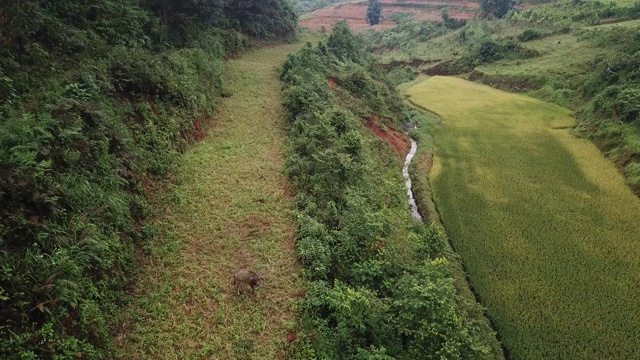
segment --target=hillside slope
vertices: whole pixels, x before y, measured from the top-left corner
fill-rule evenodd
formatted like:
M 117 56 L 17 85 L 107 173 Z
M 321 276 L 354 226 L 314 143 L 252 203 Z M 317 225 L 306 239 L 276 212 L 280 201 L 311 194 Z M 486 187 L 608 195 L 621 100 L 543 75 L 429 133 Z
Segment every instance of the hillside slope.
M 638 56 L 640 48 L 640 3 L 623 1 L 602 2 L 596 1 L 558 1 L 552 3 L 528 6 L 509 12 L 504 19 L 496 20 L 475 19 L 456 31 L 452 31 L 428 24 L 411 21 L 378 34 L 369 35 L 372 48 L 390 68 L 404 67 L 430 75 L 457 75 L 502 89 L 522 93 L 572 109 L 578 120 L 575 134 L 593 140 L 599 147 L 619 168 L 636 194 L 640 195 L 640 96 L 638 85 L 640 77 Z
M 393 19 L 393 14 L 410 14 L 415 21 L 442 21 L 442 11 L 446 8 L 451 19 L 472 19 L 479 6 L 478 3 L 465 0 L 386 0 L 381 2 L 383 8 L 382 12 L 383 18 L 379 24 L 372 26 L 366 22 L 367 1 L 362 1 L 336 5 L 316 10 L 303 16 L 300 21 L 300 26 L 313 30 L 319 30 L 323 27 L 329 31 L 337 21 L 345 20 L 353 31 L 361 31 L 369 29 L 382 31 L 398 25 Z

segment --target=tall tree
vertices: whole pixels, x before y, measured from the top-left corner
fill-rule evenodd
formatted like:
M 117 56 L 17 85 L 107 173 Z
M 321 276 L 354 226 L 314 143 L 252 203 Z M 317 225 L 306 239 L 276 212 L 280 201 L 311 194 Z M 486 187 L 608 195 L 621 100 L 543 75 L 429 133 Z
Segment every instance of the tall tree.
M 379 1 L 380 0 L 369 0 L 368 5 L 367 11 L 366 18 L 369 24 L 374 25 L 378 24 L 380 21 L 382 10 L 382 6 Z
M 510 9 L 514 6 L 515 2 L 512 0 L 480 0 L 480 10 L 483 17 L 488 17 L 501 18 L 505 16 Z

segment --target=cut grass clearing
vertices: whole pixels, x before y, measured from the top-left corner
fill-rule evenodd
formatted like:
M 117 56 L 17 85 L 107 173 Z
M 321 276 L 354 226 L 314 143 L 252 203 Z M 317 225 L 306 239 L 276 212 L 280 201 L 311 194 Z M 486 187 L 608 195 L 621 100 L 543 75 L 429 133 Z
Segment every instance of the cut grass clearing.
M 568 128 L 575 123 L 566 109 L 526 97 L 501 91 L 455 78 L 435 77 L 413 87 L 407 91 L 413 103 L 441 115 L 443 122 L 435 133 L 436 156 L 431 178 L 435 199 L 456 251 L 461 255 L 473 285 L 490 314 L 512 359 L 640 359 L 640 316 L 635 304 L 640 295 L 640 221 L 640 200 L 634 196 L 613 164 L 605 159 L 592 143 L 573 137 Z
M 284 59 L 287 53 L 298 48 L 297 44 L 259 49 L 229 62 L 226 84 L 232 95 L 223 102 L 206 139 L 188 151 L 176 176 L 176 184 L 158 204 L 164 215 L 157 218 L 155 224 L 166 236 L 164 240 L 151 245 L 152 255 L 137 285 L 136 298 L 119 339 L 121 359 L 275 359 L 285 357 L 288 330 L 296 327 L 293 299 L 302 295 L 302 286 L 294 246 L 293 199 L 287 192 L 287 182 L 283 172 L 285 157 L 285 114 L 280 104 L 280 84 L 275 69 Z M 244 266 L 252 268 L 265 278 L 254 296 L 248 295 L 236 296 L 231 277 L 236 270 Z

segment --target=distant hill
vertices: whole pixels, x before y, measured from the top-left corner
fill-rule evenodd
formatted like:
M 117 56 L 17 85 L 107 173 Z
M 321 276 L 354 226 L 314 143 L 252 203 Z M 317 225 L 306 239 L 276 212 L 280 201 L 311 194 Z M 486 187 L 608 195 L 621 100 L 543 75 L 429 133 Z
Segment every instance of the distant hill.
M 454 19 L 472 19 L 479 7 L 479 3 L 463 0 L 384 0 L 382 4 L 383 8 L 383 19 L 378 25 L 370 26 L 365 19 L 367 7 L 367 1 L 340 4 L 316 10 L 302 17 L 299 23 L 302 27 L 314 30 L 319 30 L 323 27 L 330 30 L 337 21 L 345 20 L 353 31 L 360 31 L 371 29 L 382 31 L 398 25 L 393 19 L 394 15 L 413 14 L 413 20 L 442 21 L 442 10 L 447 9 L 450 17 Z

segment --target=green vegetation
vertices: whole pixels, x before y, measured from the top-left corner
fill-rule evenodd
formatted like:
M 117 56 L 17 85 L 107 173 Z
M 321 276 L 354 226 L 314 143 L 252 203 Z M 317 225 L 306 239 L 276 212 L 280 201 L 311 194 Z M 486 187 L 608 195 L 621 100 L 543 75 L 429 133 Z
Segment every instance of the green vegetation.
M 511 0 L 480 0 L 480 12 L 484 17 L 488 17 L 501 18 L 505 16 L 511 8 L 515 5 L 515 1 Z
M 640 166 L 640 128 L 638 86 L 638 61 L 640 22 L 640 2 L 559 1 L 519 10 L 512 10 L 501 20 L 473 20 L 457 31 L 452 31 L 418 22 L 408 21 L 393 29 L 369 36 L 373 43 L 372 48 L 386 62 L 392 64 L 413 65 L 414 69 L 432 75 L 458 75 L 502 89 L 519 92 L 575 110 L 578 121 L 576 134 L 593 140 L 608 157 L 615 162 L 635 193 L 640 195 L 640 178 L 637 170 Z
M 224 56 L 240 51 L 248 45 L 244 33 L 269 40 L 293 36 L 295 16 L 285 1 L 207 1 L 149 0 L 49 1 L 27 0 L 4 2 L 0 5 L 0 196 L 0 344 L 0 359 L 72 358 L 95 359 L 112 357 L 111 328 L 118 312 L 117 307 L 125 298 L 122 291 L 136 278 L 135 254 L 142 252 L 158 233 L 144 221 L 151 213 L 147 200 L 153 182 L 170 172 L 191 140 L 203 137 L 200 120 L 210 118 L 221 95 L 228 95 L 222 80 Z
M 293 0 L 296 10 L 297 14 L 305 14 L 313 11 L 319 9 L 327 7 L 336 4 L 348 2 L 351 0 Z
M 375 25 L 379 23 L 382 15 L 382 6 L 379 0 L 369 0 L 366 15 L 367 22 L 371 25 Z
M 192 359 L 197 358 L 242 359 L 280 359 L 285 357 L 287 332 L 296 328 L 293 298 L 302 293 L 300 275 L 294 243 L 294 225 L 291 215 L 294 205 L 283 170 L 285 161 L 285 113 L 281 106 L 280 83 L 275 67 L 282 63 L 287 53 L 300 47 L 294 44 L 255 50 L 229 62 L 225 83 L 232 96 L 221 103 L 214 125 L 205 139 L 187 151 L 172 179 L 175 186 L 162 194 L 154 207 L 163 210 L 152 223 L 166 237 L 149 244 L 153 255 L 137 285 L 136 300 L 122 326 L 129 330 L 119 337 L 119 359 Z M 255 269 L 264 279 L 256 294 L 237 297 L 229 277 L 242 265 Z
M 408 90 L 411 101 L 440 115 L 443 123 L 435 130 L 436 156 L 431 181 L 436 202 L 455 248 L 462 257 L 474 287 L 495 323 L 512 359 L 573 359 L 638 358 L 640 354 L 639 316 L 632 300 L 640 296 L 637 284 L 640 255 L 638 244 L 640 202 L 628 188 L 612 164 L 601 156 L 596 146 L 572 136 L 569 129 L 575 122 L 569 110 L 523 96 L 503 92 L 456 78 L 435 77 Z
M 399 25 L 383 32 L 378 32 L 374 31 L 366 33 L 365 37 L 370 50 L 379 53 L 385 50 L 398 50 L 411 49 L 419 42 L 424 42 L 428 40 L 442 35 L 448 32 L 447 28 L 441 24 L 425 21 L 417 23 L 410 21 L 403 21 L 400 19 Z
M 328 40 L 314 46 L 308 43 L 297 53 L 289 55 L 282 68 L 281 77 L 285 84 L 284 104 L 291 116 L 289 130 L 291 152 L 288 167 L 296 195 L 297 252 L 305 267 L 304 272 L 308 290 L 299 307 L 303 337 L 299 337 L 292 358 L 355 359 L 417 359 L 500 359 L 501 351 L 486 323 L 474 316 L 480 311 L 475 303 L 456 293 L 450 266 L 446 258 L 446 238 L 436 225 L 426 226 L 413 222 L 406 204 L 406 193 L 402 186 L 401 164 L 384 143 L 363 127 L 362 120 L 382 121 L 387 131 L 410 118 L 394 88 L 384 77 L 373 60 L 362 50 L 362 41 L 351 34 L 345 23 L 338 23 Z

